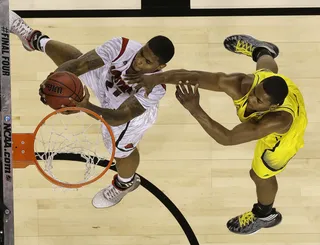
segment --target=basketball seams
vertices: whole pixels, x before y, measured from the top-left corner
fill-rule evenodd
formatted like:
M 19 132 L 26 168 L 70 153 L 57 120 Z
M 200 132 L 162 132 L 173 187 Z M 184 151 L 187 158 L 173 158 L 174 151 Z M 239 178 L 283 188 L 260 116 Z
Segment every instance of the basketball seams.
M 71 91 L 73 93 L 68 97 L 71 97 L 74 93 L 75 87 L 73 91 L 69 86 L 68 86 L 61 82 L 54 79 L 50 79 L 52 78 L 48 79 L 48 83 L 50 80 L 55 82 L 63 86 Z M 56 96 L 59 97 L 61 96 Z
M 77 95 L 78 99 L 77 101 L 81 101 L 82 99 L 79 95 L 80 91 L 76 91 L 77 87 L 76 85 L 77 85 L 76 81 L 74 80 L 74 76 L 73 76 L 68 73 L 67 73 L 69 77 L 70 77 L 74 84 L 75 90 L 74 88 L 74 93 L 76 97 Z M 79 90 L 82 90 L 82 96 L 83 94 L 83 86 L 81 81 L 79 81 L 80 83 Z
M 72 98 L 76 100 L 77 101 L 81 101 L 83 97 L 83 86 L 81 81 L 76 81 L 75 80 L 72 75 L 67 72 L 63 72 L 60 77 L 59 75 L 55 78 L 51 78 L 49 77 L 47 81 L 48 82 L 52 81 L 52 85 L 55 86 L 61 86 L 63 92 L 67 92 L 69 91 L 70 95 L 56 95 L 51 91 L 47 91 L 51 93 L 49 94 L 44 91 L 43 92 L 47 97 L 48 104 L 51 104 L 52 109 L 59 109 L 60 107 L 59 101 L 54 99 L 57 98 L 61 99 L 61 103 L 68 107 L 70 106 L 74 106 L 70 100 L 67 100 L 67 98 Z M 77 83 L 79 82 L 80 84 L 80 90 L 82 87 L 82 98 L 79 95 L 76 90 L 77 90 Z M 64 83 L 59 81 L 58 79 L 62 79 L 67 75 L 65 74 L 69 75 L 66 77 L 70 80 L 69 81 L 64 81 L 69 84 L 67 85 Z M 70 86 L 71 85 L 72 85 L 73 82 L 74 88 L 72 90 Z M 71 84 L 70 78 L 72 80 Z M 59 106 L 55 106 L 58 105 L 59 103 Z

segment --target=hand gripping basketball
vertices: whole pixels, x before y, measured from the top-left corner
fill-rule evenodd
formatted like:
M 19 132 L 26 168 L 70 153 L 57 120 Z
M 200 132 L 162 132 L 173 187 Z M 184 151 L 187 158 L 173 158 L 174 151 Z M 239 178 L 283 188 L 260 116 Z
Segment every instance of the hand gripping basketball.
M 79 102 L 83 100 L 84 96 L 83 90 L 84 92 L 83 86 L 79 78 L 75 75 L 69 72 L 64 71 L 60 72 L 51 73 L 44 82 L 40 85 L 39 94 L 41 98 L 40 99 L 44 104 L 48 105 L 52 108 L 56 110 L 65 107 L 73 107 L 76 105 L 71 101 L 75 101 Z M 72 98 L 72 100 L 69 99 Z
M 44 80 L 40 85 L 39 90 L 40 101 L 44 104 L 47 105 L 46 98 L 45 100 L 45 95 L 43 91 L 44 87 L 45 89 L 45 84 L 47 80 L 48 79 Z M 53 72 L 51 72 L 47 77 L 47 78 L 53 74 Z

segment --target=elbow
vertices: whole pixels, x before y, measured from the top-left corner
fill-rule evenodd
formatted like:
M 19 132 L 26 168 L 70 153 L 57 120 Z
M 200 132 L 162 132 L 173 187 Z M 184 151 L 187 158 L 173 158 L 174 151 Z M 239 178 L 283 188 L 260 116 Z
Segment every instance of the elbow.
M 189 70 L 183 69 L 178 69 L 175 71 L 180 72 L 189 72 Z
M 229 146 L 233 145 L 231 141 L 228 139 L 225 139 L 221 140 L 217 140 L 217 144 L 218 143 L 221 145 L 225 146 Z
M 119 123 L 119 125 L 115 122 L 113 122 L 109 120 L 108 122 L 107 120 L 108 125 L 112 127 L 115 127 L 120 125 Z
M 229 146 L 234 145 L 233 138 L 232 140 L 232 135 L 228 132 L 227 132 L 223 134 L 223 136 L 216 140 L 218 144 L 219 143 L 221 145 L 225 146 Z
M 78 76 L 79 76 L 89 71 L 88 68 L 88 62 L 79 60 L 75 60 L 75 70 L 74 74 Z
M 131 120 L 127 120 L 126 118 L 119 118 L 115 117 L 112 119 L 110 119 L 110 115 L 104 116 L 103 114 L 102 116 L 106 122 L 107 122 L 109 126 L 116 127 L 124 124 L 130 121 Z
M 114 127 L 119 126 L 125 123 L 126 123 L 126 122 L 114 120 L 108 120 L 108 121 L 105 119 L 107 121 L 108 125 Z
M 78 61 L 80 60 L 74 59 L 67 61 L 59 66 L 58 67 L 55 71 L 56 72 L 61 72 L 66 71 L 75 74 L 77 76 L 81 75 L 81 66 L 84 66 L 84 64 L 80 64 L 82 63 Z

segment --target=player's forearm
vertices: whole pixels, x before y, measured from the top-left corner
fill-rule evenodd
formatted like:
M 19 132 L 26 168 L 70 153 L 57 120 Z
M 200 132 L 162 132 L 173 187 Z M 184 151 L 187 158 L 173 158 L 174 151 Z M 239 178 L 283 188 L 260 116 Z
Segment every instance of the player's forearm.
M 67 71 L 76 75 L 77 76 L 81 75 L 89 71 L 83 69 L 83 67 L 77 59 L 73 59 L 66 62 L 59 66 L 55 71 L 55 72 L 66 71 Z
M 190 112 L 192 115 L 199 123 L 206 132 L 218 143 L 222 145 L 229 145 L 231 144 L 230 135 L 230 130 L 229 130 L 217 122 L 210 118 L 208 114 L 199 106 L 199 108 L 196 108 L 198 109 L 191 112 Z
M 95 50 L 92 50 L 76 59 L 73 59 L 66 62 L 59 66 L 56 70 L 57 71 L 67 71 L 72 73 L 78 76 L 103 66 L 104 62 L 98 54 L 97 54 Z
M 127 123 L 130 119 L 127 118 L 127 114 L 126 116 L 121 110 L 116 110 L 104 108 L 99 107 L 91 103 L 87 103 L 89 104 L 85 107 L 88 109 L 95 112 L 96 113 L 101 116 L 102 116 L 102 118 L 106 120 L 107 123 L 111 126 L 118 126 Z
M 167 84 L 175 84 L 173 85 L 179 84 L 180 81 L 189 81 L 190 84 L 194 85 L 199 84 L 199 88 L 215 91 L 220 91 L 220 89 L 218 85 L 222 73 L 214 73 L 199 71 L 190 71 L 181 69 L 179 70 L 173 70 L 165 72 L 159 74 L 159 76 L 162 76 L 162 83 Z

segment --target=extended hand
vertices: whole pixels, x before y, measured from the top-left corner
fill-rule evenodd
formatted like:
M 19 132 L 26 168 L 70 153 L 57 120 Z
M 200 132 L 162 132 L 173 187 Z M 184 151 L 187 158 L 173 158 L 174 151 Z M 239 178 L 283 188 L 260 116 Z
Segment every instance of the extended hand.
M 180 84 L 176 86 L 176 94 L 175 92 L 176 97 L 181 104 L 188 110 L 191 112 L 195 111 L 196 110 L 200 107 L 199 100 L 200 102 L 200 95 L 198 89 L 199 85 L 198 84 L 194 86 L 194 90 L 192 89 L 193 85 L 192 85 L 187 82 L 185 83 L 187 84 L 180 83 Z
M 46 98 L 45 99 L 45 94 L 43 92 L 44 87 L 45 89 L 45 84 L 49 76 L 50 77 L 53 73 L 52 71 L 47 77 L 40 85 L 39 92 L 40 100 L 43 104 L 47 105 Z
M 146 96 L 148 96 L 151 92 L 155 86 L 161 83 L 160 78 L 157 74 L 146 75 L 140 74 L 127 74 L 124 76 L 124 80 L 128 81 L 128 84 L 135 84 L 137 85 L 133 88 L 137 91 L 143 87 L 146 91 L 145 97 Z

